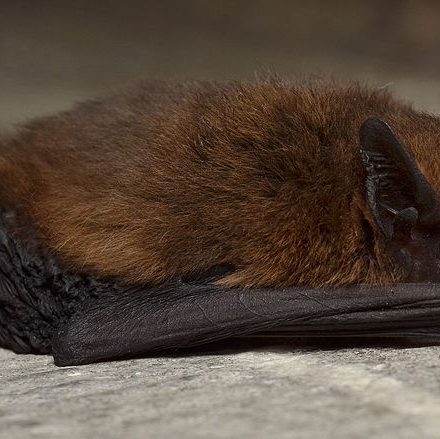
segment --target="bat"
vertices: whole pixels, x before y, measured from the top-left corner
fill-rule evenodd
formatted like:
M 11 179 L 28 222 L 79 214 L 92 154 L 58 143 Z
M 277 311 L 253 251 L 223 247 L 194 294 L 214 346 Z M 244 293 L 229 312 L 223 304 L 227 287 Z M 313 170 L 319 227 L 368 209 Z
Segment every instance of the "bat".
M 4 232 L 0 311 L 1 344 L 18 352 L 52 352 L 57 365 L 77 364 L 196 345 L 231 336 L 272 331 L 291 334 L 436 334 L 437 318 L 436 283 L 440 274 L 438 176 L 439 119 L 417 111 L 384 92 L 357 85 L 321 81 L 306 83 L 270 79 L 251 83 L 199 83 L 173 84 L 147 82 L 126 91 L 78 106 L 73 110 L 23 125 L 15 136 L 0 140 L 0 199 L 6 210 Z

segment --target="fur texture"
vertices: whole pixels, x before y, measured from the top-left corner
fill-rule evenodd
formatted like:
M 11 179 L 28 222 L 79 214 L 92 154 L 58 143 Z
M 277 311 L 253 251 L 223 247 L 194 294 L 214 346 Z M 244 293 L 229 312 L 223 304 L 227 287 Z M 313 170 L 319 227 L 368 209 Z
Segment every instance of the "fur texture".
M 42 239 L 75 270 L 88 270 L 100 276 L 117 276 L 129 282 L 158 283 L 175 276 L 201 272 L 220 264 L 231 264 L 236 270 L 219 282 L 226 285 L 261 286 L 309 285 L 315 287 L 358 283 L 383 284 L 404 280 L 404 273 L 385 251 L 383 239 L 365 200 L 364 174 L 359 153 L 359 128 L 366 118 L 373 116 L 384 119 L 411 151 L 424 175 L 436 190 L 440 191 L 440 121 L 392 98 L 386 91 L 329 82 L 301 83 L 277 80 L 265 80 L 252 83 L 199 83 L 171 84 L 148 82 L 110 97 L 81 104 L 71 111 L 35 121 L 23 126 L 15 138 L 3 140 L 0 161 L 1 196 L 3 200 L 27 215 L 36 226 Z

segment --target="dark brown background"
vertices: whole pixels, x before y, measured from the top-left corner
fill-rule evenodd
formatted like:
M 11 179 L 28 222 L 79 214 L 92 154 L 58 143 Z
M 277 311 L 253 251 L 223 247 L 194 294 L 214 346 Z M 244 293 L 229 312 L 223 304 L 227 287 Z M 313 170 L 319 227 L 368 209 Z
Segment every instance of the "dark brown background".
M 32 115 L 63 108 L 78 100 L 142 77 L 187 78 L 231 78 L 250 77 L 257 71 L 271 70 L 285 74 L 315 74 L 369 80 L 373 85 L 391 87 L 398 94 L 429 110 L 440 108 L 440 1 L 326 1 L 248 0 L 236 1 L 200 0 L 116 1 L 110 0 L 48 1 L 0 1 L 0 124 L 4 126 Z

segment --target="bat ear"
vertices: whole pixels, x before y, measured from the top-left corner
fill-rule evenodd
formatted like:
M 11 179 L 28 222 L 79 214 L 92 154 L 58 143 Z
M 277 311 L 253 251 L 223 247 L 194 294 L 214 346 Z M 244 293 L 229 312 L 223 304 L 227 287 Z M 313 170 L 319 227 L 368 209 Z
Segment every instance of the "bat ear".
M 436 192 L 419 169 L 415 160 L 405 146 L 400 142 L 391 129 L 385 122 L 377 118 L 369 118 L 361 125 L 360 132 L 361 158 L 366 177 L 365 183 L 367 202 L 378 225 L 387 238 L 393 237 L 396 228 L 401 229 L 410 228 L 417 223 L 423 226 L 430 226 L 440 223 L 440 204 Z

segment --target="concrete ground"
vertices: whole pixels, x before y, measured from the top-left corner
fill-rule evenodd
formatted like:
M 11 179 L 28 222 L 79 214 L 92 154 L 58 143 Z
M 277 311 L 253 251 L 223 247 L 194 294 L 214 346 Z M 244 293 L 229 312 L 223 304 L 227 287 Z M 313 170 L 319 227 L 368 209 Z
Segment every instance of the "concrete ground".
M 185 357 L 142 359 L 78 367 L 56 368 L 49 357 L 19 356 L 0 350 L 0 437 L 14 439 L 31 438 L 146 438 L 321 438 L 438 438 L 440 434 L 440 390 L 439 361 L 440 347 L 396 348 L 305 349 L 285 346 Z
M 285 73 L 309 72 L 367 80 L 376 86 L 385 86 L 424 109 L 436 112 L 440 111 L 438 6 L 433 2 L 391 2 L 315 1 L 300 3 L 280 1 L 202 2 L 95 1 L 57 2 L 46 0 L 35 2 L 1 0 L 0 25 L 0 124 L 4 129 L 31 116 L 66 108 L 77 100 L 141 77 L 192 77 L 221 78 L 251 76 L 255 70 L 266 67 Z M 11 438 L 178 438 L 435 438 L 440 438 L 440 347 L 405 346 L 343 347 L 336 348 L 301 346 L 289 343 L 272 347 L 253 347 L 182 357 L 140 359 L 78 367 L 56 368 L 49 356 L 18 356 L 0 349 L 0 438 Z

